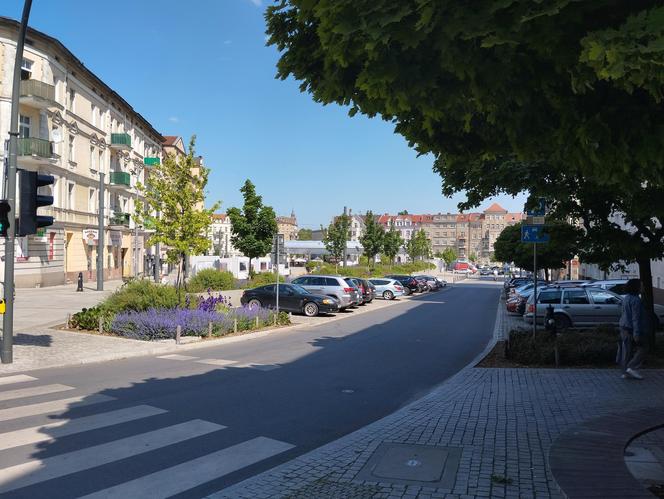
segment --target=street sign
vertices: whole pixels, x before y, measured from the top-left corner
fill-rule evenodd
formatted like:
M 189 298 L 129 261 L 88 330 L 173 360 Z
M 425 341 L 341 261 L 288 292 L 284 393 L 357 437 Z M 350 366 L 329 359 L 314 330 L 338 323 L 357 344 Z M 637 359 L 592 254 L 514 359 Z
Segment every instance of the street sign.
M 277 245 L 278 245 L 279 253 L 284 253 L 285 255 L 284 238 L 284 234 L 276 234 L 273 239 L 272 249 L 272 253 L 276 253 L 277 249 Z
M 528 216 L 526 222 L 527 225 L 544 225 L 546 217 L 542 216 Z
M 527 243 L 545 243 L 549 242 L 550 238 L 549 234 L 544 232 L 544 226 L 540 225 L 522 225 L 521 229 L 521 241 Z
M 546 208 L 546 199 L 544 198 L 539 198 L 537 207 L 527 211 L 527 215 L 529 216 L 538 217 L 544 217 L 546 214 L 547 209 Z

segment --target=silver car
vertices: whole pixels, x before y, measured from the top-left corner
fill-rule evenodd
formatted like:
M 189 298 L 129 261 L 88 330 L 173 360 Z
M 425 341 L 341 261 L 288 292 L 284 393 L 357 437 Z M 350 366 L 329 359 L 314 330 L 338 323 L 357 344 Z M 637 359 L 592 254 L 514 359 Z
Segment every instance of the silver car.
M 342 278 L 338 276 L 316 275 L 305 275 L 294 279 L 291 283 L 299 285 L 308 291 L 314 294 L 330 296 L 336 298 L 339 302 L 339 309 L 342 310 L 347 308 L 356 304 L 357 299 L 354 287 L 350 285 Z
M 372 278 L 368 280 L 376 287 L 376 294 L 387 300 L 391 300 L 404 295 L 404 288 L 400 282 L 394 279 L 388 278 Z
M 597 287 L 586 286 L 582 287 L 558 287 L 553 286 L 544 288 L 538 293 L 537 308 L 537 324 L 543 324 L 547 306 L 552 305 L 554 309 L 554 316 L 557 326 L 562 329 L 581 326 L 593 326 L 601 324 L 609 324 L 618 325 L 622 311 L 622 297 L 616 293 Z M 528 300 L 524 320 L 532 325 L 535 308 L 533 294 Z M 664 306 L 655 305 L 655 313 L 657 317 L 657 328 L 664 323 Z

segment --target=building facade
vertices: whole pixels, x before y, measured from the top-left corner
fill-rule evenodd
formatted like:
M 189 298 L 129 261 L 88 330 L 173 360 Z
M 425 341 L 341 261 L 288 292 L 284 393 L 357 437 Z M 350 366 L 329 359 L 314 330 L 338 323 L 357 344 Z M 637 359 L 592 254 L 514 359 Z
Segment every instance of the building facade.
M 276 217 L 278 229 L 278 234 L 283 234 L 285 240 L 297 240 L 298 236 L 298 225 L 297 218 L 293 210 L 289 216 L 278 216 Z
M 106 280 L 142 273 L 146 252 L 145 241 L 149 234 L 137 226 L 133 215 L 140 195 L 136 187 L 137 183 L 144 183 L 150 168 L 161 161 L 161 135 L 120 96 L 89 70 L 59 41 L 39 31 L 28 29 L 22 64 L 19 113 L 20 129 L 18 167 L 54 176 L 55 183 L 52 189 L 44 187 L 40 193 L 54 196 L 53 206 L 39 209 L 39 214 L 54 216 L 55 223 L 33 235 L 16 239 L 16 287 L 48 286 L 75 281 L 81 272 L 85 281 L 96 279 L 100 175 L 104 173 L 104 224 L 105 228 L 104 273 Z M 0 18 L 0 137 L 8 137 L 11 109 L 11 87 L 19 22 L 6 18 Z M 3 146 L 0 159 L 5 160 L 8 151 Z
M 212 223 L 210 229 L 209 236 L 211 241 L 210 248 L 210 256 L 217 256 L 225 258 L 229 258 L 243 256 L 241 252 L 234 247 L 232 241 L 232 225 L 229 217 L 225 214 L 218 214 L 216 213 L 212 215 Z

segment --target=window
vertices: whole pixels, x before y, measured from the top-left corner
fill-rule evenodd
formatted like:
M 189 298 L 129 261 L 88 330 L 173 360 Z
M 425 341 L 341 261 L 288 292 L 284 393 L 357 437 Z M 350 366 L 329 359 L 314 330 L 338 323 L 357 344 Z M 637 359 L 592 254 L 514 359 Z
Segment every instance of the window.
M 559 304 L 561 299 L 561 294 L 562 294 L 561 290 L 545 290 L 547 291 L 542 291 L 539 295 L 538 303 L 545 304 Z
M 95 104 L 91 104 L 91 114 L 92 124 L 93 126 L 97 126 L 97 106 L 96 108 Z
M 20 115 L 19 134 L 20 138 L 29 138 L 31 135 L 31 118 L 28 116 Z
M 92 213 L 96 212 L 96 191 L 94 188 L 90 188 L 89 190 L 88 207 L 88 211 Z
M 69 135 L 68 150 L 68 160 L 73 162 L 74 160 L 75 162 L 75 136 L 71 135 Z
M 240 262 L 239 265 L 239 270 L 242 271 L 246 271 L 247 269 L 247 264 L 243 262 Z
M 330 286 L 339 287 L 340 285 L 337 279 L 333 278 L 325 278 L 326 284 L 328 286 Z
M 75 207 L 75 184 L 71 182 L 68 182 L 67 187 L 67 204 L 66 208 L 73 210 Z
M 105 171 L 104 164 L 104 152 L 101 150 L 99 150 L 98 154 L 98 158 L 99 162 L 98 165 L 98 169 L 100 172 L 104 172 Z
M 565 290 L 563 301 L 564 304 L 590 304 L 585 290 Z
M 73 112 L 75 112 L 75 100 L 76 94 L 74 89 L 70 89 L 69 92 L 69 110 Z
M 326 278 L 320 277 L 310 277 L 309 280 L 309 285 L 318 286 L 326 286 Z
M 602 289 L 597 289 L 589 288 L 588 291 L 592 299 L 595 304 L 618 304 L 622 302 L 618 297 L 613 294 Z
M 94 146 L 90 146 L 90 155 L 89 166 L 92 170 L 96 169 L 96 157 L 95 150 Z
M 31 78 L 32 74 L 32 70 L 33 62 L 28 59 L 23 58 L 22 60 L 21 67 L 21 79 L 23 80 L 27 80 Z
M 53 149 L 55 154 L 59 155 L 61 154 L 60 147 L 60 141 L 53 141 Z M 52 138 L 57 136 L 58 134 L 59 136 L 60 131 L 59 127 L 57 125 L 53 125 L 51 135 Z

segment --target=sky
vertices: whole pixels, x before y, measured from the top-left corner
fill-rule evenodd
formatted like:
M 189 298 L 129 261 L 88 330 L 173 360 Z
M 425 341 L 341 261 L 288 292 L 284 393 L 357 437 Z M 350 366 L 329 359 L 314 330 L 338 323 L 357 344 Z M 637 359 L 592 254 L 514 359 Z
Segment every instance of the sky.
M 441 195 L 441 178 L 432 171 L 433 156 L 418 157 L 389 122 L 357 115 L 351 119 L 344 108 L 334 105 L 321 106 L 299 90 L 296 80 L 275 80 L 278 51 L 266 45 L 264 11 L 269 0 L 116 0 L 110 3 L 86 0 L 33 0 L 29 25 L 60 40 L 80 60 L 164 135 L 197 136 L 196 150 L 211 170 L 206 204 L 221 202 L 221 211 L 243 204 L 239 188 L 249 177 L 266 204 L 271 205 L 279 215 L 296 214 L 300 227 L 319 228 L 347 206 L 355 212 L 395 213 L 403 209 L 413 213 L 456 212 L 463 195 L 448 199 Z M 482 204 L 481 209 L 496 201 L 510 211 L 521 211 L 526 197 L 501 196 Z M 23 0 L 0 1 L 0 15 L 20 19 Z

